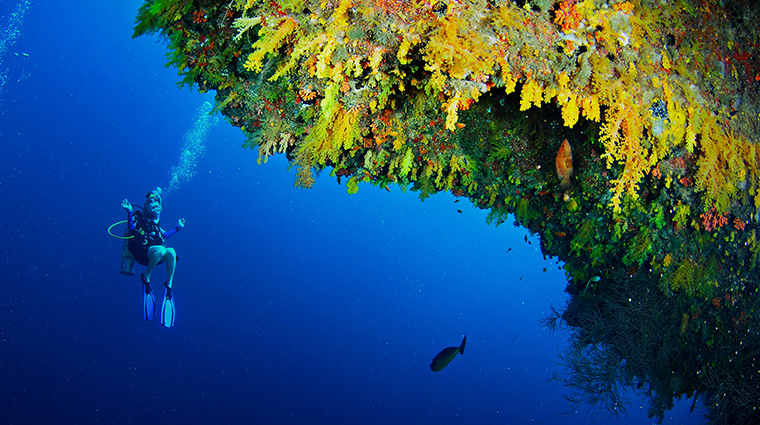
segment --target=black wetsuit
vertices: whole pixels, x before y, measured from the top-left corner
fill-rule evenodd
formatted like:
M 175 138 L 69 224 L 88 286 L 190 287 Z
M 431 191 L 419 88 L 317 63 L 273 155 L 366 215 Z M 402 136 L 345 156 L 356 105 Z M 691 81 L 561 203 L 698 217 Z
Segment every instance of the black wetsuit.
M 176 232 L 176 228 L 164 233 L 159 226 L 154 220 L 155 215 L 149 212 L 138 210 L 131 215 L 129 236 L 133 236 L 128 243 L 129 249 L 137 262 L 142 265 L 147 265 L 149 261 L 148 256 L 148 251 L 151 246 L 164 245 L 165 238 Z

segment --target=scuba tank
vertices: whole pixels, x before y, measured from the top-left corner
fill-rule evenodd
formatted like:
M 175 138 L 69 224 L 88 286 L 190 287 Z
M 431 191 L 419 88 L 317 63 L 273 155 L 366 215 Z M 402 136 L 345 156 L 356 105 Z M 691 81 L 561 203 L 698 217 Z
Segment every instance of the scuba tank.
M 134 276 L 135 272 L 135 258 L 131 253 L 129 249 L 129 239 L 124 239 L 121 256 L 120 273 L 125 276 Z M 125 234 L 126 237 L 126 231 Z
M 120 269 L 120 274 L 127 276 L 134 276 L 135 263 L 136 261 L 129 249 L 129 240 L 133 238 L 133 235 L 129 235 L 130 231 L 127 229 L 124 233 L 124 237 L 118 236 L 111 232 L 112 228 L 120 224 L 126 223 L 129 220 L 124 220 L 113 224 L 108 228 L 108 232 L 112 237 L 123 240 L 122 249 Z

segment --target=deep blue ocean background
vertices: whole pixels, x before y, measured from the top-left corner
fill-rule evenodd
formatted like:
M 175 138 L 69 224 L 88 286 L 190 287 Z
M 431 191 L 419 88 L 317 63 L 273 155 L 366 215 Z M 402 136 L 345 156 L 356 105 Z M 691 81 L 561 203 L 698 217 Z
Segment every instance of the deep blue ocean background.
M 393 187 L 389 192 L 364 184 L 354 196 L 325 172 L 310 190 L 293 189 L 294 173 L 281 155 L 257 166 L 257 153 L 242 150 L 243 134 L 220 117 L 204 138 L 206 153 L 195 161 L 197 174 L 164 198 L 163 228 L 185 217 L 188 226 L 167 242 L 180 254 L 173 288 L 177 307 L 176 327 L 168 329 L 142 318 L 142 289 L 139 278 L 119 275 L 121 242 L 105 232 L 110 225 L 127 217 L 119 202 L 125 198 L 140 206 L 147 191 L 169 183 L 172 168 L 178 165 L 187 135 L 199 119 L 197 109 L 214 96 L 176 87 L 176 69 L 164 69 L 165 45 L 156 37 L 130 38 L 139 0 L 31 1 L 24 16 L 11 14 L 27 1 L 0 0 L 0 70 L 6 78 L 0 90 L 0 290 L 0 424 L 589 424 L 595 417 L 586 405 L 575 411 L 563 396 L 568 390 L 550 381 L 568 336 L 563 330 L 552 335 L 538 321 L 565 302 L 565 276 L 555 259 L 542 259 L 536 239 L 508 223 L 496 228 L 485 223 L 486 213 L 443 193 L 420 202 L 416 194 Z M 443 348 L 456 345 L 468 334 L 467 350 L 439 374 L 429 371 L 430 360 Z M 649 424 L 645 400 L 631 394 L 627 418 L 599 418 L 596 423 Z M 701 424 L 703 412 L 688 413 L 692 400 L 683 401 L 666 417 L 666 424 Z M 167 270 L 160 265 L 152 277 L 158 295 Z

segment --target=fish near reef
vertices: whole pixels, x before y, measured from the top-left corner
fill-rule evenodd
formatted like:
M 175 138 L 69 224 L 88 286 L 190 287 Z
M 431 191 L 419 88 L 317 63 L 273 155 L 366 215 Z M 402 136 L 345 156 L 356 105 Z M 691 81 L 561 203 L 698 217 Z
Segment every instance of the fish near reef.
M 562 142 L 557 155 L 555 164 L 558 178 L 561 179 L 560 186 L 563 190 L 569 188 L 571 184 L 570 182 L 570 178 L 573 174 L 572 153 L 572 149 L 567 139 Z
M 430 367 L 432 371 L 436 372 L 440 371 L 449 364 L 458 353 L 463 355 L 465 347 L 466 341 L 467 336 L 465 335 L 459 347 L 449 347 L 444 349 L 436 355 L 431 364 Z

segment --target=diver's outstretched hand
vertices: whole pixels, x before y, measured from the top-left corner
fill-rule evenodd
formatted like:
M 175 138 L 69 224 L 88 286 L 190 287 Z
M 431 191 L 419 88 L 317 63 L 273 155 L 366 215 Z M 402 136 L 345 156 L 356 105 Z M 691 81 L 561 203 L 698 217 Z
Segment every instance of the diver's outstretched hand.
M 179 220 L 177 225 L 179 228 L 183 228 L 185 225 L 185 219 L 183 218 Z
M 132 212 L 132 208 L 133 209 L 131 205 L 127 199 L 124 199 L 121 203 L 122 208 L 123 208 L 129 212 Z

